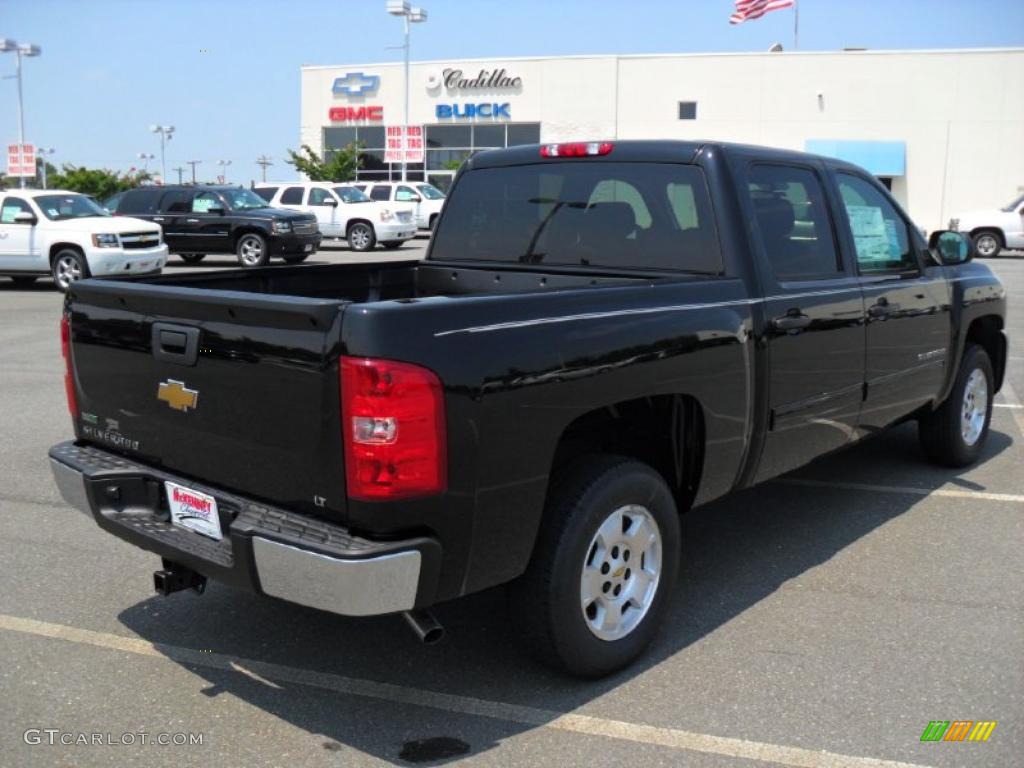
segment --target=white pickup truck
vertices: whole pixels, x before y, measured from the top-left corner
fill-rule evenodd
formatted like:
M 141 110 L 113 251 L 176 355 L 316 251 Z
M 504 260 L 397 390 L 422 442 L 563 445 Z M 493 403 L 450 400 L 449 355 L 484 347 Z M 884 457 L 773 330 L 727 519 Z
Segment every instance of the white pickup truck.
M 978 255 L 984 257 L 996 257 L 1003 249 L 1024 250 L 1024 194 L 1008 205 L 1000 209 L 974 211 L 954 216 L 949 223 L 949 229 L 970 234 L 974 242 Z
M 64 191 L 17 189 L 3 192 L 0 204 L 0 275 L 10 277 L 17 285 L 29 285 L 41 276 L 52 275 L 59 290 L 65 291 L 73 281 L 90 276 L 134 275 L 160 272 L 169 257 L 159 226 L 134 218 L 112 217 L 86 195 Z

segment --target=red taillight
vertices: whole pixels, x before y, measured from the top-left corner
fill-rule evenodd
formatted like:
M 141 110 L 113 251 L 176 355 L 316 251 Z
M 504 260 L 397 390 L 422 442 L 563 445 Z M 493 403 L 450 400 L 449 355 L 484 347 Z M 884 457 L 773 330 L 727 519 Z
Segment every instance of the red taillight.
M 65 364 L 64 380 L 68 409 L 72 419 L 77 419 L 79 414 L 72 367 L 70 343 L 70 322 L 68 314 L 63 314 L 60 320 L 61 351 Z
M 573 143 L 547 144 L 540 147 L 540 155 L 547 158 L 568 157 L 603 156 L 610 153 L 613 148 L 613 144 L 609 142 L 575 142 Z
M 433 372 L 415 365 L 377 359 L 342 357 L 340 365 L 340 386 L 348 497 L 359 500 L 387 500 L 442 493 L 447 487 L 447 465 L 444 403 L 440 381 Z

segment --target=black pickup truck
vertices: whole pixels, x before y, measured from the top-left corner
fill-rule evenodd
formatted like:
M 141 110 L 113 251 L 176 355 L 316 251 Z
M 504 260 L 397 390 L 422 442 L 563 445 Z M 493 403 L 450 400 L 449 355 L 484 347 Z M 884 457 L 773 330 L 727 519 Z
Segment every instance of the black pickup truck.
M 49 452 L 63 497 L 111 533 L 164 558 L 155 578 L 159 592 L 204 587 L 208 578 L 343 615 L 402 613 L 425 640 L 441 633 L 429 606 L 506 582 L 516 626 L 541 657 L 578 675 L 599 676 L 626 665 L 640 653 L 661 624 L 678 577 L 681 512 L 788 471 L 903 420 L 918 420 L 924 455 L 945 465 L 964 466 L 979 456 L 1006 364 L 1005 290 L 985 265 L 971 261 L 970 243 L 957 232 L 934 232 L 928 242 L 877 181 L 854 165 L 795 152 L 715 143 L 624 141 L 516 147 L 477 154 L 458 173 L 426 257 L 420 261 L 277 268 L 73 283 L 61 327 L 67 364 L 66 389 L 76 437 Z

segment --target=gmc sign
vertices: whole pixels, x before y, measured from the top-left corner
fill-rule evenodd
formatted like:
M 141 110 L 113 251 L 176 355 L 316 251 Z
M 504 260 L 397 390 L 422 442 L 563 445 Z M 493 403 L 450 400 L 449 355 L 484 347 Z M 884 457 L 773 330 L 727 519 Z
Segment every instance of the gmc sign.
M 329 119 L 334 122 L 357 121 L 383 121 L 383 106 L 369 106 L 349 107 L 332 107 L 329 111 Z

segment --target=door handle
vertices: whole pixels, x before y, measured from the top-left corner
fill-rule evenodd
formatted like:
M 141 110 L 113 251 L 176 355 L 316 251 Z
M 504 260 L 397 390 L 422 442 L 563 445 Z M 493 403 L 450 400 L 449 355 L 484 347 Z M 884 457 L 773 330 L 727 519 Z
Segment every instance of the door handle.
M 152 324 L 151 333 L 151 340 L 152 354 L 157 360 L 189 366 L 196 365 L 198 353 L 199 328 L 175 325 L 168 323 L 158 322 Z
M 899 305 L 895 304 L 890 304 L 887 300 L 883 299 L 877 303 L 869 307 L 867 311 L 869 316 L 873 318 L 885 318 L 899 309 Z
M 199 223 L 199 220 L 197 219 L 186 219 L 186 223 Z
M 784 331 L 799 330 L 808 327 L 812 321 L 811 317 L 804 314 L 797 309 L 793 309 L 783 316 L 777 317 L 772 320 L 772 326 L 777 330 Z
M 154 216 L 153 221 L 164 221 L 164 217 L 160 216 L 159 217 L 155 217 Z

